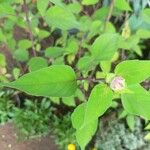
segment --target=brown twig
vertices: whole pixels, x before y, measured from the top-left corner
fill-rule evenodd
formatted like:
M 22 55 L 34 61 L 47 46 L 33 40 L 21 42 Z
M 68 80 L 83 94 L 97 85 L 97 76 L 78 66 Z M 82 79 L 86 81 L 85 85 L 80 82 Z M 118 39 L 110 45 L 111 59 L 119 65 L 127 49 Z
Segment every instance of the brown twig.
M 24 10 L 26 17 L 27 24 L 28 26 L 30 39 L 32 43 L 32 47 L 33 55 L 36 56 L 36 53 L 34 45 L 34 39 L 32 31 L 31 23 L 29 17 L 29 11 L 26 0 L 23 0 L 24 4 Z
M 104 27 L 103 31 L 105 32 L 107 28 L 107 25 L 112 15 L 113 10 L 114 6 L 115 0 L 111 0 L 109 11 L 105 21 Z
M 97 83 L 103 81 L 105 80 L 103 79 L 96 79 L 89 77 L 84 77 L 86 78 L 82 77 L 78 77 L 80 78 L 77 78 L 77 80 L 82 80 L 80 81 L 85 80 L 89 80 L 87 81 Z
M 125 49 L 121 49 L 121 60 L 125 60 L 126 58 Z M 127 10 L 125 13 L 125 20 L 123 24 L 126 24 L 128 20 L 129 16 L 129 14 Z M 129 0 L 126 1 L 129 3 Z

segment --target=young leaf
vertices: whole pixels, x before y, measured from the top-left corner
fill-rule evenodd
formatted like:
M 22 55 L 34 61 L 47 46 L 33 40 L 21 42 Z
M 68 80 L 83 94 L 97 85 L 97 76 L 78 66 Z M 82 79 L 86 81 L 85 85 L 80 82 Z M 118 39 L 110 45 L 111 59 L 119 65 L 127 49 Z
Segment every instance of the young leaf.
M 113 93 L 112 91 L 107 85 L 103 84 L 99 84 L 97 85 L 93 88 L 93 89 L 91 93 L 88 101 L 87 104 L 85 112 L 85 116 L 84 123 L 87 124 L 88 124 L 89 121 L 94 120 L 95 120 L 99 117 L 104 114 L 106 110 L 110 107 L 112 103 Z M 90 120 L 89 119 L 90 117 Z
M 38 70 L 42 68 L 44 68 L 48 66 L 46 59 L 45 59 L 41 57 L 33 57 L 33 59 L 32 57 L 28 63 L 29 69 L 30 71 L 34 71 Z
M 149 110 L 150 102 L 150 93 L 143 88 L 139 85 L 133 85 L 128 87 L 132 92 L 133 90 L 133 93 L 125 93 L 121 95 L 121 97 L 124 109 L 129 113 L 133 115 L 137 115 L 149 120 L 150 118 L 150 108 Z
M 118 34 L 110 33 L 104 33 L 106 34 L 102 34 L 101 36 L 96 39 L 91 48 L 91 52 L 93 57 L 97 60 L 102 61 L 110 60 L 114 55 L 115 53 L 118 49 L 118 41 L 119 37 Z
M 39 96 L 43 96 L 50 97 L 48 96 L 59 97 L 65 97 L 73 95 L 75 92 L 77 87 L 76 78 L 75 74 L 72 68 L 68 66 L 62 65 L 54 65 L 50 67 L 43 68 L 39 70 L 26 74 L 15 81 L 8 83 L 4 83 L 1 85 L 8 87 L 14 88 L 25 92 L 31 95 Z
M 127 115 L 126 120 L 129 127 L 131 131 L 134 131 L 135 125 L 135 119 L 133 115 Z
M 127 84 L 129 85 L 131 84 L 135 84 L 139 83 L 143 81 L 149 77 L 150 77 L 150 61 L 146 60 L 130 60 L 128 61 L 124 61 L 117 65 L 115 69 L 115 74 L 121 76 L 125 79 Z
M 57 6 L 52 6 L 54 7 L 49 8 L 47 12 L 46 13 L 46 18 L 45 18 L 47 23 L 51 26 L 57 28 L 59 28 L 63 30 L 68 30 L 74 28 L 78 28 L 79 30 L 80 26 L 79 21 L 78 23 L 75 17 L 72 13 L 72 12 L 68 10 Z

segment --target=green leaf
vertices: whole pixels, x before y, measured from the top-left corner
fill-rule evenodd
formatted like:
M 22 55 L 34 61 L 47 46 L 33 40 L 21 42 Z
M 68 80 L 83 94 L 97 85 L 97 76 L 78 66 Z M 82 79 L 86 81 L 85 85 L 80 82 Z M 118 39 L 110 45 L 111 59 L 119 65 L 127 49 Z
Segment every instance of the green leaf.
M 148 133 L 144 138 L 145 140 L 150 141 L 150 133 Z
M 58 97 L 50 97 L 50 99 L 53 103 L 58 104 L 60 104 L 60 98 Z
M 70 106 L 74 106 L 72 107 L 76 106 L 76 98 L 78 98 L 78 100 L 83 101 L 85 101 L 85 99 L 84 95 L 80 89 L 77 89 L 75 93 L 73 93 L 75 94 L 69 97 L 66 97 L 62 98 L 62 102 L 67 105 Z
M 101 68 L 104 73 L 109 73 L 111 69 L 111 61 L 101 61 L 100 64 Z
M 6 65 L 6 60 L 5 55 L 0 53 L 0 67 L 5 67 Z
M 143 8 L 141 15 L 142 13 L 142 17 L 143 21 L 144 21 L 149 24 L 150 24 L 150 9 L 149 8 L 145 8 L 144 10 Z
M 9 4 L 11 3 L 3 2 L 4 3 L 0 4 L 0 17 L 4 17 L 5 16 L 12 20 L 16 19 L 15 18 L 16 13 L 15 12 L 14 8 Z M 13 15 L 14 15 L 14 16 L 13 17 Z
M 64 49 L 60 47 L 50 47 L 45 50 L 45 55 L 46 57 L 50 57 L 55 58 L 60 56 L 63 55 Z
M 76 137 L 77 141 L 80 146 L 82 150 L 84 150 L 86 145 L 87 145 L 92 138 L 95 133 L 97 129 L 98 124 L 98 120 L 99 119 L 95 120 L 92 121 L 88 124 L 82 127 L 78 130 L 76 132 Z
M 146 126 L 144 129 L 145 130 L 150 130 L 150 123 L 147 125 Z
M 65 51 L 70 54 L 76 54 L 76 52 L 77 52 L 79 48 L 78 41 L 74 39 L 69 39 L 67 42 L 67 44 L 65 48 Z
M 54 7 L 49 8 L 47 12 L 46 13 L 46 18 L 45 16 L 46 21 L 49 25 L 50 26 L 57 28 L 59 28 L 63 30 L 68 30 L 74 28 L 78 28 L 79 30 L 80 26 L 79 21 L 78 23 L 75 17 L 72 12 L 67 9 L 62 8 L 57 6 L 52 6 Z
M 53 65 L 60 65 L 65 64 L 64 59 L 64 57 L 58 57 L 58 59 L 57 57 L 53 63 Z
M 91 121 L 89 121 L 89 123 L 85 125 L 84 122 L 85 111 L 86 107 L 86 103 L 83 103 L 77 107 L 74 111 L 71 117 L 72 121 L 73 127 L 77 129 L 76 134 L 77 141 L 80 146 L 82 149 L 83 150 L 84 150 L 85 147 L 92 138 L 92 137 L 96 131 L 98 123 L 98 119 Z
M 97 65 L 98 63 L 93 57 L 89 56 L 83 56 L 83 57 L 79 59 L 79 61 L 77 65 L 78 69 L 79 69 L 84 72 L 84 71 L 87 72 L 93 69 L 93 67 Z
M 38 32 L 38 37 L 41 39 L 43 39 L 49 36 L 50 34 L 51 33 L 45 30 L 41 30 L 41 28 Z
M 85 110 L 86 108 L 86 103 L 83 103 L 79 105 L 74 111 L 71 116 L 72 122 L 72 124 L 75 129 L 79 129 L 82 125 L 84 121 Z
M 1 85 L 8 87 L 14 88 L 25 92 L 28 94 L 36 96 L 41 96 L 50 97 L 48 96 L 57 97 L 65 97 L 73 95 L 75 93 L 77 86 L 76 77 L 74 72 L 72 68 L 68 66 L 64 65 L 54 65 L 49 67 L 48 67 L 26 74 L 15 81 L 8 83 L 4 83 Z
M 72 97 L 68 97 L 62 98 L 62 102 L 68 106 L 76 106 L 74 96 L 70 96 Z
M 129 4 L 126 0 L 116 0 L 115 3 L 115 7 L 119 9 L 120 10 L 127 11 L 131 11 L 131 8 Z
M 84 124 L 88 124 L 88 122 L 94 120 L 98 119 L 98 117 L 99 117 L 105 113 L 107 109 L 111 106 L 112 102 L 113 94 L 112 90 L 106 85 L 104 84 L 99 84 L 95 86 L 92 91 L 88 100 L 86 108 L 85 115 Z M 89 119 L 90 117 L 90 120 Z
M 150 102 L 150 93 L 144 89 L 144 88 L 139 85 L 131 85 L 133 86 L 128 86 L 129 90 L 133 91 L 133 93 L 125 93 L 121 95 L 122 103 L 125 110 L 129 113 L 133 115 L 137 115 L 149 120 L 150 118 L 150 108 L 149 110 Z
M 115 53 L 118 49 L 118 38 L 119 38 L 118 34 L 110 33 L 106 33 L 104 34 L 103 34 L 96 39 L 91 48 L 91 52 L 93 57 L 97 60 L 100 61 L 104 61 L 109 60 L 113 57 Z
M 45 13 L 49 3 L 49 0 L 37 0 L 37 8 L 41 15 L 44 16 L 45 16 Z
M 97 9 L 92 16 L 93 19 L 95 20 L 99 20 L 104 21 L 107 15 L 108 15 L 109 7 L 102 7 L 98 9 Z
M 89 40 L 96 35 L 101 33 L 102 28 L 103 26 L 102 22 L 98 19 L 98 20 L 93 21 L 90 27 L 90 28 L 87 39 L 89 39 Z
M 72 119 L 73 127 L 76 128 L 76 136 L 78 143 L 81 147 L 83 150 L 87 144 L 91 139 L 95 132 L 97 128 L 98 121 L 98 117 L 102 115 L 111 105 L 112 104 L 113 92 L 104 84 L 98 84 L 100 85 L 96 85 L 92 91 L 88 101 L 87 103 L 84 103 L 78 106 L 74 111 L 72 115 Z
M 20 74 L 20 69 L 18 68 L 14 68 L 13 71 L 13 75 L 15 79 L 19 79 L 18 78 Z
M 63 2 L 61 1 L 63 0 L 50 0 L 50 2 L 51 2 L 57 6 L 62 7 L 64 8 L 65 6 Z
M 26 50 L 30 48 L 31 46 L 32 48 L 32 42 L 31 41 L 27 39 L 22 39 L 24 40 L 20 40 L 18 44 L 19 49 Z
M 6 37 L 1 29 L 0 30 L 0 42 L 6 42 Z
M 129 127 L 131 131 L 134 131 L 135 125 L 135 119 L 133 115 L 127 115 L 127 116 L 126 120 Z
M 125 77 L 126 82 L 128 85 L 133 84 L 139 83 L 143 81 L 149 77 L 150 77 L 150 61 L 146 60 L 130 60 L 128 61 L 124 61 L 118 64 L 115 69 L 115 74 L 123 77 L 124 79 Z
M 75 2 L 73 3 L 69 3 L 67 6 L 67 7 L 72 13 L 77 14 L 81 12 L 82 8 L 83 7 L 79 4 L 81 3 Z
M 150 38 L 150 31 L 148 30 L 143 29 L 139 29 L 136 33 L 136 35 L 143 39 L 147 39 Z
M 120 112 L 118 118 L 118 119 L 122 119 L 126 117 L 128 113 L 124 110 Z
M 85 5 L 93 5 L 97 3 L 98 3 L 99 0 L 82 0 L 82 4 Z
M 24 50 L 21 49 L 19 49 L 15 51 L 14 54 L 15 59 L 21 62 L 27 61 L 29 57 L 29 55 L 28 51 L 23 49 Z
M 46 59 L 45 59 L 41 57 L 33 57 L 33 59 L 32 57 L 28 63 L 29 69 L 30 71 L 34 71 L 38 70 L 42 68 L 44 68 L 48 66 Z

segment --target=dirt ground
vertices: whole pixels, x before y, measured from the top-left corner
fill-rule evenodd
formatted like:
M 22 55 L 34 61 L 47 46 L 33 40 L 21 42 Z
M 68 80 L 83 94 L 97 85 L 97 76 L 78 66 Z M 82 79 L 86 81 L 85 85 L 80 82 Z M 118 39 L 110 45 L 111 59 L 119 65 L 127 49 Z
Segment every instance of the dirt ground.
M 49 136 L 41 138 L 35 140 L 19 141 L 16 139 L 16 133 L 14 129 L 12 124 L 8 123 L 10 124 L 2 125 L 0 127 L 0 150 L 58 150 L 53 141 Z

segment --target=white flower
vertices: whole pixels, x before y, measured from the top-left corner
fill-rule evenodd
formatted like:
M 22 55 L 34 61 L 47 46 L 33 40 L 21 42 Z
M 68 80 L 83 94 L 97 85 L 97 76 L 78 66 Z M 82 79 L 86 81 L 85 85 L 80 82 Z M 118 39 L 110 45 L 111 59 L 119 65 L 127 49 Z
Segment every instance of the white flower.
M 124 89 L 125 89 L 126 85 L 125 83 L 125 79 L 124 78 L 120 76 L 115 76 L 117 77 L 114 77 L 110 84 L 110 88 L 114 91 L 120 91 Z

